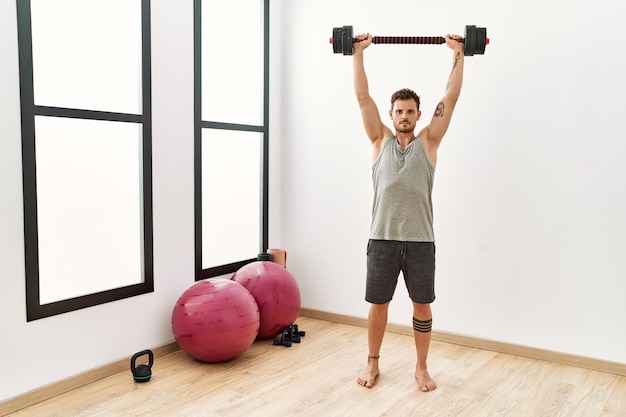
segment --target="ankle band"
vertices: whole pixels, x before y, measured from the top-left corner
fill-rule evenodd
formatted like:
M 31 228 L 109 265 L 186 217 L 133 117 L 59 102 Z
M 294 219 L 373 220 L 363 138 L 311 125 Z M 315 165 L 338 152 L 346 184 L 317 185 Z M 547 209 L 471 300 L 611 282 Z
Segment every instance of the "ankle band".
M 432 319 L 431 319 L 424 321 L 418 319 L 414 317 L 413 318 L 413 328 L 414 330 L 422 333 L 426 333 L 431 331 L 432 329 Z

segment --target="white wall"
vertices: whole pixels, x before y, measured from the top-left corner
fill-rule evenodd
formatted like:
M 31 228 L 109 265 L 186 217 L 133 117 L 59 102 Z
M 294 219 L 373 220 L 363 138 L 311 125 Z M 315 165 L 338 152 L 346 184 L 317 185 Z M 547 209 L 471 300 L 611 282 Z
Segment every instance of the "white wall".
M 449 32 L 463 33 L 466 23 L 487 27 L 491 41 L 485 55 L 466 58 L 464 89 L 439 155 L 434 196 L 437 245 L 437 301 L 433 304 L 435 329 L 622 363 L 626 362 L 626 304 L 623 299 L 626 292 L 626 187 L 626 134 L 622 125 L 626 80 L 621 74 L 624 62 L 621 29 L 618 0 L 551 2 L 533 0 L 515 3 L 490 0 L 427 2 L 361 0 L 344 2 L 317 0 L 285 3 L 283 54 L 289 58 L 283 69 L 283 172 L 283 236 L 290 255 L 289 267 L 300 282 L 304 307 L 366 318 L 368 305 L 364 302 L 365 250 L 371 211 L 370 146 L 364 134 L 352 87 L 352 59 L 332 53 L 328 40 L 334 26 L 353 25 L 356 33 L 369 31 L 374 35 L 443 35 Z M 422 94 L 424 119 L 428 120 L 445 87 L 451 66 L 451 52 L 444 46 L 405 46 L 371 45 L 365 57 L 371 92 L 387 121 L 390 93 L 405 86 Z M 401 282 L 390 310 L 390 322 L 411 324 L 411 306 Z

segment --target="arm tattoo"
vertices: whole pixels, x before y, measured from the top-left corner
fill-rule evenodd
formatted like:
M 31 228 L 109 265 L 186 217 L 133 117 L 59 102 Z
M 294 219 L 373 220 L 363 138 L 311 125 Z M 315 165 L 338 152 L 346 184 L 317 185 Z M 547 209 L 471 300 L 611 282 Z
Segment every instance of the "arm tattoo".
M 439 102 L 435 110 L 434 115 L 436 117 L 443 117 L 444 115 L 444 111 L 445 107 L 443 101 L 441 102 Z
M 452 69 L 446 86 L 446 91 L 448 90 L 450 86 L 450 82 L 452 77 L 453 72 L 454 74 L 454 69 L 455 69 L 460 58 L 460 54 L 461 53 L 457 52 L 456 56 L 455 56 Z

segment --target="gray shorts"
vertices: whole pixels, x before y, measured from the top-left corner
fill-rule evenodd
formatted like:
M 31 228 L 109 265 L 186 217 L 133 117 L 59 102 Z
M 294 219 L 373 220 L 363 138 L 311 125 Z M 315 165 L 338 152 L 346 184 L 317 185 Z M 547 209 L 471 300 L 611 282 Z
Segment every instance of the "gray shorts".
M 399 274 L 402 270 L 407 289 L 412 302 L 423 304 L 432 303 L 435 299 L 434 283 L 435 271 L 435 242 L 406 242 L 369 239 L 367 249 L 367 271 L 365 300 L 370 303 L 377 304 L 384 304 L 392 300 L 397 284 Z

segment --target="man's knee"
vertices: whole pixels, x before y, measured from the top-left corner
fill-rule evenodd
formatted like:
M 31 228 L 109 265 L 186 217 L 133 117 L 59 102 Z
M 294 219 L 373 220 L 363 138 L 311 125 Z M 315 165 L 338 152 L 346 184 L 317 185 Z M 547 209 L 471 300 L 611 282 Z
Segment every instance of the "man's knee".
M 432 314 L 431 305 L 429 304 L 424 304 L 413 302 L 414 316 L 420 319 L 426 320 L 431 318 Z
M 386 303 L 371 303 L 370 306 L 370 311 L 374 313 L 386 313 L 388 310 L 390 303 L 388 302 Z

